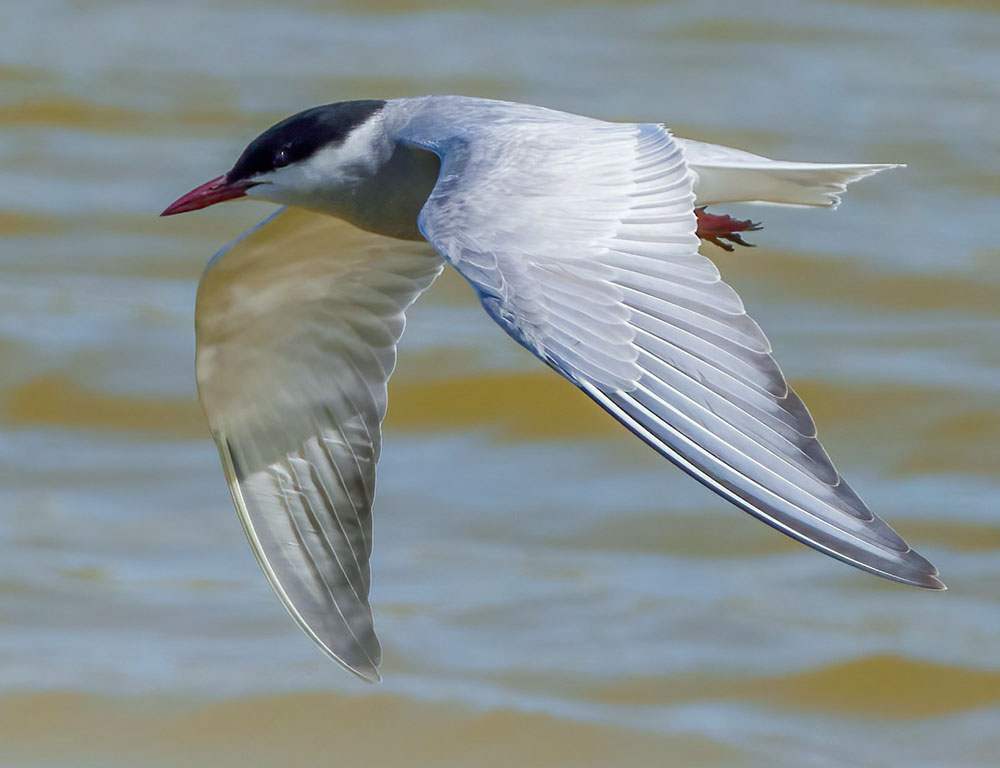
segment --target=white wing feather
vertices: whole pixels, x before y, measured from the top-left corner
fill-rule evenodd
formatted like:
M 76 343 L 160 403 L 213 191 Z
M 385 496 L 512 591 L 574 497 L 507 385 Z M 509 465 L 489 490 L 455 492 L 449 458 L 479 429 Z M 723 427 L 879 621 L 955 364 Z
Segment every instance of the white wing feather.
M 711 261 L 699 254 L 694 211 L 694 178 L 679 144 L 662 126 L 613 124 L 575 119 L 568 122 L 535 110 L 528 132 L 515 121 L 486 121 L 466 128 L 459 141 L 423 143 L 442 157 L 441 177 L 418 220 L 425 236 L 476 288 L 486 309 L 509 334 L 573 382 L 653 448 L 720 495 L 783 532 L 823 552 L 881 576 L 926 587 L 941 588 L 936 569 L 869 510 L 837 472 L 818 441 L 812 419 L 775 364 L 768 341 Z
M 380 425 L 386 409 L 386 384 L 396 362 L 396 345 L 404 327 L 404 310 L 439 274 L 443 261 L 425 245 L 404 245 L 361 232 L 333 218 L 296 209 L 283 210 L 219 253 L 209 266 L 199 285 L 196 310 L 197 374 L 200 396 L 221 456 L 235 504 L 257 559 L 283 604 L 306 633 L 344 667 L 366 679 L 378 680 L 381 652 L 368 603 L 372 538 L 371 512 L 380 444 Z

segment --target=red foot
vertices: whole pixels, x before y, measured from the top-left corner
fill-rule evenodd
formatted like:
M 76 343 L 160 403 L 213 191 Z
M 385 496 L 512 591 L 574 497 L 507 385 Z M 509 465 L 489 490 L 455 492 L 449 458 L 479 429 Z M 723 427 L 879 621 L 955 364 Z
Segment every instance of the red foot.
M 733 245 L 723 242 L 725 240 L 747 247 L 755 247 L 754 244 L 746 243 L 738 233 L 744 231 L 756 231 L 762 229 L 761 225 L 750 220 L 737 220 L 727 215 L 707 214 L 704 206 L 695 210 L 697 221 L 697 234 L 699 238 L 706 240 L 730 252 L 734 251 Z

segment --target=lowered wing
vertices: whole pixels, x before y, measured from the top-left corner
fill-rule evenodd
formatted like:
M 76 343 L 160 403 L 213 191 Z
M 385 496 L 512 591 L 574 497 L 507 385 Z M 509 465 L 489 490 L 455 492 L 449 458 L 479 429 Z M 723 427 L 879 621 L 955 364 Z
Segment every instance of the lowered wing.
M 364 679 L 378 680 L 381 654 L 368 601 L 375 469 L 381 446 L 380 426 L 386 409 L 386 385 L 396 361 L 396 346 L 404 327 L 404 311 L 442 270 L 442 260 L 425 246 L 404 245 L 356 230 L 333 218 L 296 209 L 283 209 L 222 251 L 211 261 L 199 285 L 196 310 L 197 376 L 200 397 L 221 456 L 236 507 L 256 557 L 282 603 L 305 632 L 335 660 Z

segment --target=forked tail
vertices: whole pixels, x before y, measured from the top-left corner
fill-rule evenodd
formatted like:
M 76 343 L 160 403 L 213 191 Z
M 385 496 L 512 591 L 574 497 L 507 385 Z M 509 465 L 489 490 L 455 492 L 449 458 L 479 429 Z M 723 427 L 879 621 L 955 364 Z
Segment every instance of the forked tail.
M 701 206 L 726 202 L 763 202 L 786 205 L 837 207 L 847 185 L 883 170 L 900 166 L 896 164 L 835 164 L 792 162 L 773 160 L 744 151 L 697 141 L 677 138 L 688 164 L 698 177 L 695 187 L 696 205 Z

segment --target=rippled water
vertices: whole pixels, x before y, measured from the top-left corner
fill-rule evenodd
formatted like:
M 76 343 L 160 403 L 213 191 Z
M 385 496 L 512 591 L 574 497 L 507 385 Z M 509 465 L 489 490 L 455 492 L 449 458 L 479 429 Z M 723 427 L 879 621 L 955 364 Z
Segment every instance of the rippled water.
M 229 764 L 491 766 L 995 766 L 1000 760 L 1000 256 L 996 245 L 1000 174 L 1000 19 L 992 2 L 533 3 L 276 0 L 13 0 L 0 14 L 0 763 L 27 766 Z M 880 581 L 796 545 L 733 509 L 661 461 L 492 327 L 461 280 L 448 274 L 413 311 L 391 397 L 377 506 L 373 598 L 386 658 L 382 687 L 357 683 L 320 654 L 275 601 L 244 542 L 194 393 L 192 317 L 196 281 L 210 254 L 270 210 L 253 202 L 164 221 L 155 214 L 179 194 L 226 169 L 248 140 L 283 115 L 328 100 L 455 92 L 533 102 L 611 119 L 664 120 L 680 134 L 792 159 L 905 162 L 910 166 L 857 185 L 836 213 L 765 208 L 756 251 L 714 255 L 767 331 L 841 469 L 870 503 L 940 567 L 951 591 L 937 595 Z

